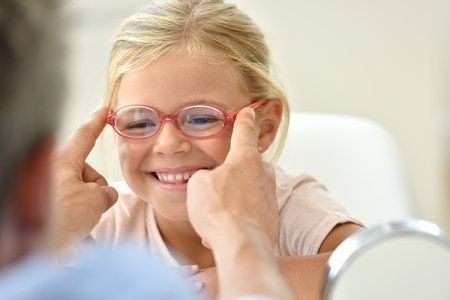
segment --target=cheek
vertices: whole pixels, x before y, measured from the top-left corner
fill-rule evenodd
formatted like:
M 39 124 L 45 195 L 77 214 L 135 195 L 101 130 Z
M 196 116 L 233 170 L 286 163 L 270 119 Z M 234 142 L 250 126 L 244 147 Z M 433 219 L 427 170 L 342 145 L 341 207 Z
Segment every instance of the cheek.
M 139 169 L 139 166 L 146 156 L 149 150 L 146 144 L 141 142 L 138 143 L 131 141 L 123 139 L 119 139 L 117 143 L 119 159 L 121 168 L 124 176 L 126 176 L 135 171 Z
M 210 139 L 201 140 L 197 142 L 197 148 L 201 150 L 205 154 L 214 160 L 218 164 L 222 164 L 224 161 L 228 153 L 230 148 L 231 135 L 232 131 L 230 126 L 229 128 L 224 129 L 222 133 L 218 136 Z

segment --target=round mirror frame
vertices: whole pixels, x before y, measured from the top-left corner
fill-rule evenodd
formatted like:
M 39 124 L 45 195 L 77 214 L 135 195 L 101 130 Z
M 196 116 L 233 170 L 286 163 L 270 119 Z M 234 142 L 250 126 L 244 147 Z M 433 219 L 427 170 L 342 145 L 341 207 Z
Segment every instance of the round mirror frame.
M 397 221 L 381 224 L 368 229 L 362 229 L 348 238 L 339 245 L 329 258 L 327 268 L 327 273 L 323 287 L 322 294 L 322 299 L 331 299 L 333 288 L 343 273 L 360 254 L 378 242 L 400 236 L 417 235 L 437 241 L 443 244 L 450 249 L 450 238 L 445 235 L 444 231 L 440 229 L 437 225 L 427 221 L 415 219 L 403 221 Z

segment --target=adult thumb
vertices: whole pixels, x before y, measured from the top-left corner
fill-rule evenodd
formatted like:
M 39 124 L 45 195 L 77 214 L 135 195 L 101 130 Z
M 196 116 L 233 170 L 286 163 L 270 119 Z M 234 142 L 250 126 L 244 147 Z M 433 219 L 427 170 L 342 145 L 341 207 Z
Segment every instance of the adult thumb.
M 114 188 L 110 186 L 102 186 L 101 189 L 105 191 L 111 201 L 111 202 L 115 203 L 118 199 L 118 193 L 115 188 Z
M 239 112 L 234 123 L 229 153 L 227 157 L 237 155 L 244 149 L 252 149 L 257 150 L 258 142 L 258 135 L 255 124 L 255 113 L 253 109 L 249 107 L 246 107 Z

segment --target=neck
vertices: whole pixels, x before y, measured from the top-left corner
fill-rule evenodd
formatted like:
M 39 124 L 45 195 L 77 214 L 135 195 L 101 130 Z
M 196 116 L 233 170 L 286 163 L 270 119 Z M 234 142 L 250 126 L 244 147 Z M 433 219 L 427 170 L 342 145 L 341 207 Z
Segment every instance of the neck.
M 188 220 L 170 220 L 160 215 L 155 211 L 156 224 L 165 243 L 168 247 L 174 250 L 184 258 L 190 262 L 188 263 L 198 265 L 201 269 L 215 266 L 213 255 L 211 250 L 203 246 L 201 239 L 195 231 Z

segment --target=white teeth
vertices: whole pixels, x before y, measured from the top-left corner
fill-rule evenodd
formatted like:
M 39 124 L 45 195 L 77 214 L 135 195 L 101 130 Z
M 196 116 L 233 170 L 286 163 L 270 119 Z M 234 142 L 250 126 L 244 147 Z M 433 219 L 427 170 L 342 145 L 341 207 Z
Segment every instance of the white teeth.
M 194 171 L 189 171 L 191 172 L 177 173 L 167 173 L 157 172 L 155 173 L 158 179 L 163 182 L 174 183 L 180 183 L 184 181 L 188 181 L 191 176 L 196 172 Z

